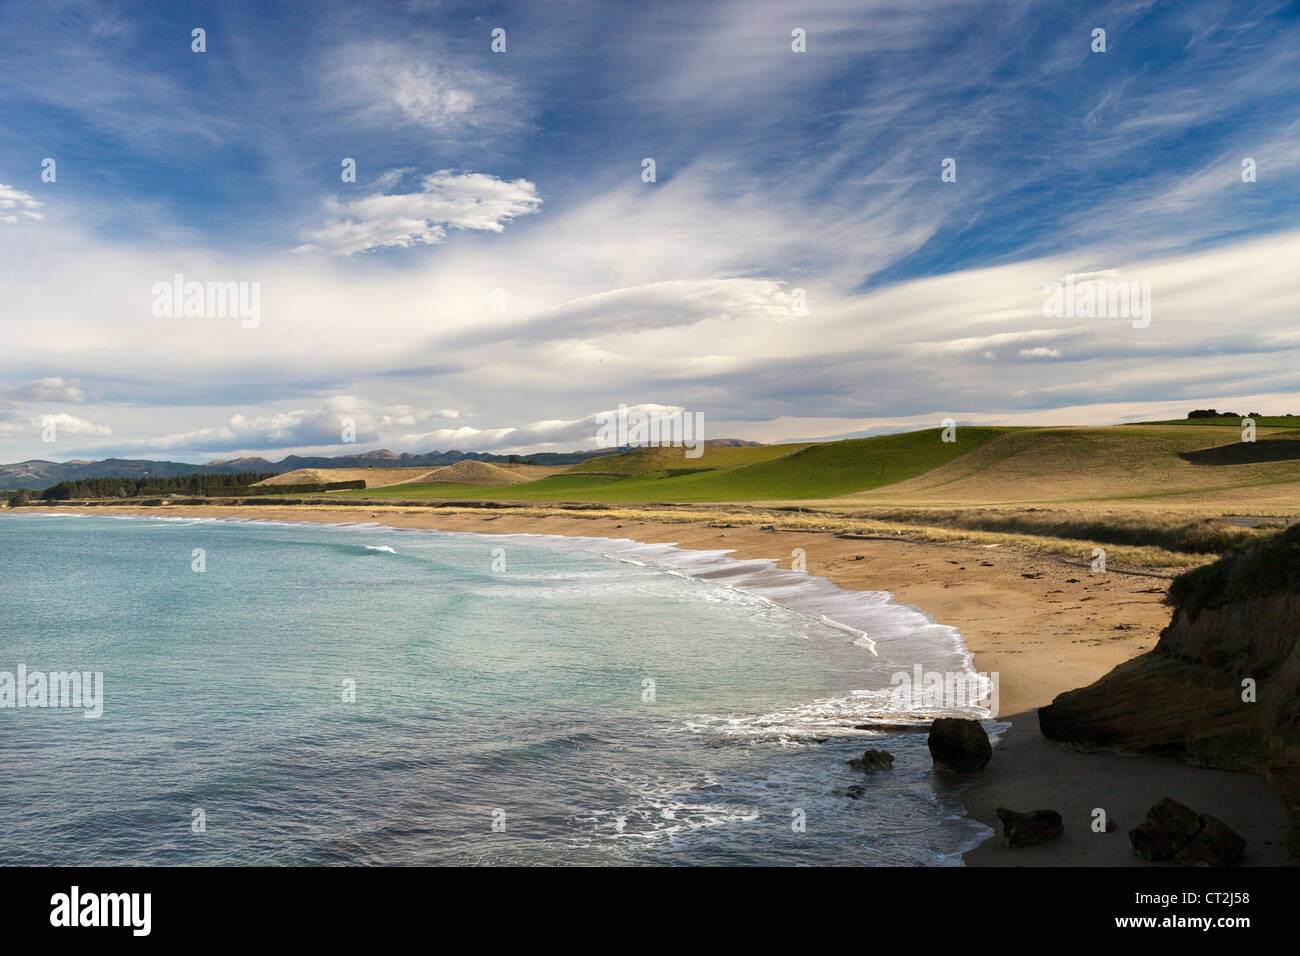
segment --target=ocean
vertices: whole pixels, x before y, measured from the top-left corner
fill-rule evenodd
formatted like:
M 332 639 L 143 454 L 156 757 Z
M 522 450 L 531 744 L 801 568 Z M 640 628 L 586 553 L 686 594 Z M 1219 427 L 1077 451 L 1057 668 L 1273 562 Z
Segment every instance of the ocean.
M 958 783 L 933 771 L 922 728 L 870 730 L 872 724 L 909 724 L 928 715 L 898 704 L 891 681 L 902 671 L 969 672 L 970 656 L 957 633 L 880 592 L 853 592 L 773 564 L 610 539 L 444 533 L 350 523 L 318 524 L 229 519 L 24 514 L 0 516 L 0 821 L 0 864 L 385 865 L 953 865 L 990 830 L 964 816 Z M 4 699 L 3 676 L 21 668 L 29 676 L 68 673 L 103 676 L 98 706 L 16 706 L 21 687 Z M 867 748 L 893 753 L 893 770 L 864 775 L 846 763 Z

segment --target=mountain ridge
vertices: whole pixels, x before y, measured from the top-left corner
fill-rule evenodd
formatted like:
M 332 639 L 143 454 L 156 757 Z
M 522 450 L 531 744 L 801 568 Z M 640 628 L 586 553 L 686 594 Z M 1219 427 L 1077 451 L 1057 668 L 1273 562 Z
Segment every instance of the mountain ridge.
M 287 456 L 276 462 L 259 456 L 212 460 L 202 464 L 146 459 L 109 458 L 98 460 L 81 459 L 59 462 L 36 459 L 0 465 L 0 490 L 40 490 L 63 481 L 102 477 L 171 477 L 196 474 L 231 474 L 253 471 L 282 473 L 307 468 L 408 467 L 438 468 L 466 460 L 488 462 L 532 461 L 543 465 L 568 465 L 628 450 L 624 447 L 566 452 L 549 452 L 526 455 L 503 455 L 455 450 L 397 454 L 387 449 L 377 449 L 350 455 L 328 456 Z M 706 440 L 705 445 L 759 445 L 737 439 Z

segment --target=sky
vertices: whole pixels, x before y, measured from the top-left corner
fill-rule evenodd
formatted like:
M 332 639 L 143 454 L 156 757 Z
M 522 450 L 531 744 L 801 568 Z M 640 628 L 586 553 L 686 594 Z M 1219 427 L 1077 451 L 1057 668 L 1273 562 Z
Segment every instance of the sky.
M 531 452 L 594 448 L 600 412 L 626 406 L 703 414 L 706 437 L 775 441 L 874 434 L 941 423 L 1098 424 L 1182 416 L 1193 407 L 1300 414 L 1300 4 L 1276 2 L 852 2 L 460 3 L 99 3 L 5 0 L 0 22 L 0 460 L 147 457 L 196 462 L 250 455 L 351 454 L 367 450 Z M 1050 308 L 1048 290 L 1068 280 L 1072 289 L 1131 289 L 1143 312 Z

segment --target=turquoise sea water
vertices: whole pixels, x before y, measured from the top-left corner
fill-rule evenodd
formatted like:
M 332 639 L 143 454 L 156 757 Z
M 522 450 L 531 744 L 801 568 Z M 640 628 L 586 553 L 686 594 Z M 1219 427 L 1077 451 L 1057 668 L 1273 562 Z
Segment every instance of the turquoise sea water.
M 889 675 L 919 663 L 952 668 L 969 660 L 954 633 L 878 594 L 856 594 L 750 562 L 604 540 L 453 534 L 349 525 L 21 514 L 0 517 L 0 670 L 103 672 L 103 715 L 87 720 L 80 709 L 0 707 L 0 864 L 927 864 L 952 863 L 988 830 L 963 818 L 958 795 L 932 772 L 923 734 L 856 731 L 864 720 L 889 717 Z M 895 754 L 894 771 L 866 776 L 845 764 L 869 745 Z

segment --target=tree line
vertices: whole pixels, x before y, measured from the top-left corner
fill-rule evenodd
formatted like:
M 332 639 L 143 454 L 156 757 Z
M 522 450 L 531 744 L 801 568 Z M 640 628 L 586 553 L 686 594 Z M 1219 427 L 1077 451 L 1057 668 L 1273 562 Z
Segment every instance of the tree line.
M 278 472 L 245 472 L 233 474 L 197 474 L 179 476 L 97 477 L 63 481 L 41 491 L 38 498 L 45 501 L 113 497 L 123 498 L 175 494 L 206 496 L 227 494 L 244 490 L 250 485 L 275 476 Z

